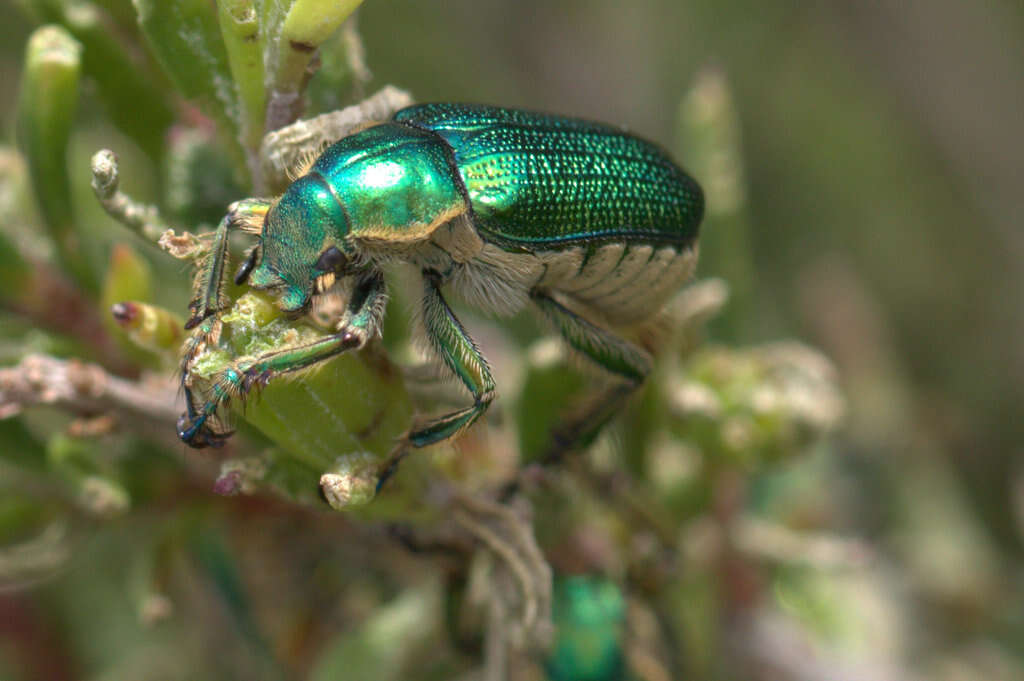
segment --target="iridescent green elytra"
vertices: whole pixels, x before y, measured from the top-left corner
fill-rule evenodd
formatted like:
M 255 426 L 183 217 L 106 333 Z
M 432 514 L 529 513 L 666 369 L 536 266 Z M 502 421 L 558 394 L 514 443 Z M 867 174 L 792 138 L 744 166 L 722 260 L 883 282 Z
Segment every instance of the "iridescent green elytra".
M 364 344 L 380 330 L 387 292 L 380 265 L 395 261 L 413 264 L 423 274 L 423 322 L 430 347 L 473 396 L 473 405 L 413 428 L 407 443 L 418 448 L 452 437 L 475 421 L 493 400 L 495 387 L 486 361 L 446 302 L 441 288 L 451 289 L 476 306 L 495 313 L 511 313 L 533 302 L 573 349 L 630 386 L 637 386 L 651 369 L 651 327 L 666 301 L 692 272 L 704 199 L 700 187 L 656 146 L 609 126 L 551 115 L 476 105 L 430 104 L 405 108 L 388 121 L 335 142 L 278 200 L 250 199 L 236 204 L 222 222 L 191 309 L 190 329 L 228 306 L 223 291 L 228 228 L 235 225 L 261 226 L 259 242 L 235 279 L 279 294 L 282 308 L 295 313 L 308 308 L 312 297 L 332 287 L 338 278 L 352 277 L 352 295 L 335 334 L 307 346 L 272 352 L 225 372 L 224 389 L 199 405 L 187 393 L 188 409 L 179 422 L 179 437 L 192 446 L 216 445 L 224 438 L 207 423 L 223 401 L 278 373 L 298 370 Z M 184 363 L 186 394 L 190 357 Z M 197 333 L 210 332 L 208 320 Z

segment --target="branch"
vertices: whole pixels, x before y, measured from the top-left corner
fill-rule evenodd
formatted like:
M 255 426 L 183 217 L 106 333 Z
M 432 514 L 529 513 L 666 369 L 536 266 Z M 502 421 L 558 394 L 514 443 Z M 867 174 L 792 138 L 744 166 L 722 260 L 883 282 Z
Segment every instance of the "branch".
M 0 419 L 16 415 L 26 407 L 38 405 L 54 405 L 79 414 L 95 414 L 113 410 L 130 417 L 142 416 L 151 421 L 174 423 L 182 408 L 173 388 L 164 381 L 131 381 L 113 376 L 97 365 L 75 360 L 63 360 L 45 355 L 32 354 L 25 357 L 17 366 L 0 369 Z
M 170 229 L 160 215 L 156 206 L 139 203 L 119 191 L 119 170 L 117 156 L 111 150 L 103 149 L 96 153 L 91 160 L 92 177 L 91 186 L 99 202 L 111 217 L 154 243 Z

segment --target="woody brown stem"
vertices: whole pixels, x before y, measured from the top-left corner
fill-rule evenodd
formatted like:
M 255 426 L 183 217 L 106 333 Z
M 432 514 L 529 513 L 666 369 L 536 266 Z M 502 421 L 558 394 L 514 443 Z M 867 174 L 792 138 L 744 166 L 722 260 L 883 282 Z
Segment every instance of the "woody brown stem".
M 0 418 L 14 416 L 25 408 L 38 405 L 54 405 L 78 414 L 94 414 L 112 411 L 130 417 L 126 422 L 138 422 L 138 417 L 143 416 L 149 424 L 155 421 L 174 424 L 181 408 L 171 383 L 132 381 L 113 376 L 97 365 L 75 360 L 64 360 L 46 355 L 27 355 L 17 366 L 0 369 Z

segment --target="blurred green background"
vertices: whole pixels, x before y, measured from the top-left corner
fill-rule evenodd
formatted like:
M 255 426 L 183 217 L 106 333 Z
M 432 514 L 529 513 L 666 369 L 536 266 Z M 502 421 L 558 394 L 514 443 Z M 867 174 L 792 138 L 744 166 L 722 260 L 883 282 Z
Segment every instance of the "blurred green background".
M 1024 4 L 1003 0 L 882 0 L 876 3 L 682 0 L 448 0 L 366 0 L 357 18 L 373 80 L 366 92 L 388 83 L 410 90 L 418 101 L 473 101 L 545 110 L 615 123 L 667 147 L 689 168 L 684 100 L 702 73 L 720 74 L 731 89 L 741 156 L 738 209 L 720 214 L 710 205 L 698 277 L 724 276 L 733 289 L 727 312 L 710 326 L 710 341 L 739 347 L 793 337 L 818 348 L 836 364 L 847 405 L 845 420 L 830 442 L 799 461 L 770 466 L 752 481 L 749 504 L 791 527 L 855 540 L 870 548 L 869 566 L 827 578 L 805 568 L 772 572 L 755 589 L 814 630 L 824 645 L 782 672 L 757 664 L 760 647 L 797 646 L 782 627 L 774 639 L 756 627 L 731 632 L 749 638 L 750 665 L 690 665 L 691 678 L 1024 679 L 1024 228 Z M 122 574 L 118 550 L 149 540 L 137 515 L 116 532 L 77 537 L 71 570 L 35 589 L 0 592 L 0 678 L 70 678 L 250 678 L 235 658 L 190 677 L 190 664 L 170 658 L 179 645 L 216 659 L 217 642 L 189 640 L 186 627 L 145 634 L 108 602 L 142 577 Z M 139 149 L 113 128 L 86 81 L 70 149 L 76 200 L 89 205 L 87 158 L 100 146 L 119 150 L 127 189 L 151 197 L 157 184 Z M 347 590 L 355 613 L 383 589 L 355 566 L 385 561 L 367 541 L 357 551 L 304 557 L 313 579 Z M 32 25 L 6 1 L 0 8 L 0 122 L 11 141 L 23 51 Z M 287 532 L 288 509 L 263 509 L 259 526 L 268 539 Z M 261 635 L 241 618 L 239 639 L 259 651 Z M 255 559 L 271 585 L 279 560 Z M 194 553 L 207 558 L 221 549 L 213 538 Z M 700 595 L 679 605 L 701 614 Z M 244 653 L 252 669 L 263 670 L 258 653 Z M 213 499 L 214 508 L 256 502 Z M 835 677 L 813 659 L 835 660 Z M 114 13 L 127 11 L 127 2 L 105 1 Z M 16 671 L 26 659 L 39 676 Z M 176 485 L 170 462 L 162 485 Z M 95 631 L 94 613 L 111 610 Z M 182 296 L 161 302 L 184 309 Z M 219 522 L 242 523 L 237 512 Z M 167 676 L 149 673 L 166 664 Z

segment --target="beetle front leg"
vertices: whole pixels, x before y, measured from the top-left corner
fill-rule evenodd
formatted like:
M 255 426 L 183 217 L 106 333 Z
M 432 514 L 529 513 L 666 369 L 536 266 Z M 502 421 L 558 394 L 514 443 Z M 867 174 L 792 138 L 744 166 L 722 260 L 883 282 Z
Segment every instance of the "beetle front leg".
M 185 443 L 197 448 L 219 445 L 229 434 L 214 432 L 209 423 L 219 408 L 234 398 L 244 399 L 254 387 L 264 387 L 275 375 L 301 370 L 346 351 L 360 348 L 379 333 L 386 304 L 387 294 L 383 276 L 375 271 L 363 276 L 357 283 L 336 333 L 313 342 L 295 346 L 253 357 L 237 360 L 232 367 L 220 373 L 213 382 L 210 397 L 200 406 L 193 405 L 190 392 L 186 389 L 187 410 L 178 421 L 178 435 Z
M 190 316 L 185 325 L 186 330 L 198 327 L 186 345 L 182 363 L 182 373 L 186 375 L 195 356 L 200 353 L 206 342 L 215 342 L 219 326 L 208 320 L 231 305 L 225 293 L 227 267 L 229 262 L 228 249 L 230 230 L 237 227 L 253 231 L 258 229 L 273 203 L 272 199 L 250 198 L 233 203 L 215 231 L 210 251 L 199 265 L 193 286 L 193 298 L 189 305 Z M 248 274 L 244 266 L 240 273 Z M 187 380 L 184 386 L 188 390 Z
M 475 399 L 473 405 L 429 422 L 410 433 L 408 440 L 413 447 L 423 447 L 451 438 L 475 422 L 486 410 L 495 396 L 495 385 L 486 361 L 475 344 L 442 296 L 439 289 L 440 277 L 432 271 L 424 272 L 423 318 L 427 336 L 433 349 L 445 364 L 466 387 Z
M 245 399 L 254 387 L 264 387 L 275 375 L 303 369 L 348 350 L 360 347 L 360 335 L 344 330 L 315 342 L 236 361 L 232 367 L 222 372 L 214 381 L 209 398 L 199 408 L 188 404 L 188 409 L 178 421 L 178 434 L 180 439 L 192 447 L 218 446 L 230 433 L 215 432 L 208 424 L 221 406 L 227 404 L 233 398 Z
M 229 258 L 228 253 L 229 232 L 232 227 L 239 227 L 252 231 L 258 229 L 273 203 L 271 199 L 252 198 L 233 203 L 215 231 L 210 251 L 198 268 L 193 287 L 193 300 L 189 303 L 190 316 L 185 325 L 185 329 L 194 329 L 184 348 L 181 364 L 182 386 L 188 411 L 179 420 L 179 436 L 194 447 L 220 446 L 227 434 L 219 435 L 204 427 L 207 418 L 201 418 L 192 394 L 190 373 L 195 357 L 201 354 L 208 343 L 216 343 L 222 326 L 216 316 L 230 305 L 225 293 L 225 281 Z M 191 432 L 189 424 L 201 423 L 199 429 Z M 218 396 L 217 401 L 223 401 L 226 397 Z
M 250 198 L 233 203 L 216 229 L 210 252 L 199 268 L 194 285 L 194 299 L 189 303 L 190 317 L 185 325 L 185 329 L 192 329 L 209 317 L 227 308 L 229 303 L 224 291 L 228 261 L 229 229 L 236 227 L 252 230 L 257 230 L 273 204 L 272 199 Z

